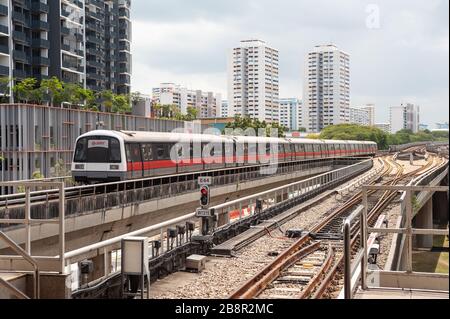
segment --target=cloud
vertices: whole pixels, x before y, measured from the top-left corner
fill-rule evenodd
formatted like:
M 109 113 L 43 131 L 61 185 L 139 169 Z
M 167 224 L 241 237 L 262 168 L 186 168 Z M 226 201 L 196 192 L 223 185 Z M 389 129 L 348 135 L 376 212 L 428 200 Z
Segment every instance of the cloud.
M 377 103 L 380 121 L 388 118 L 388 106 L 397 105 L 407 100 L 421 104 L 424 122 L 429 124 L 448 119 L 448 71 L 449 43 L 448 16 L 449 2 L 445 0 L 348 0 L 344 1 L 322 0 L 279 0 L 275 2 L 270 0 L 134 0 L 132 4 L 133 34 L 133 88 L 148 93 L 161 82 L 174 82 L 195 88 L 222 93 L 225 99 L 227 90 L 226 61 L 228 51 L 243 39 L 260 38 L 280 51 L 280 95 L 284 97 L 299 97 L 303 95 L 304 60 L 307 52 L 316 45 L 331 42 L 351 55 L 351 78 L 352 104 Z M 369 29 L 366 24 L 368 15 L 366 11 L 368 4 L 376 4 L 380 14 L 380 29 Z

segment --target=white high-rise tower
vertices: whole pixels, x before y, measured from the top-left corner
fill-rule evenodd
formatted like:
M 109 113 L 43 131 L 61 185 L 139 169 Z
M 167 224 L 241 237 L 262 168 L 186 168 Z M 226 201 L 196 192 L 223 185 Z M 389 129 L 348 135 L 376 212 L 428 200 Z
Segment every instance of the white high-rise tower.
M 233 49 L 229 57 L 228 66 L 228 116 L 231 117 L 238 115 L 245 116 L 263 121 L 272 122 L 279 122 L 279 59 L 278 50 L 268 47 L 264 41 L 256 40 L 241 41 L 240 46 Z
M 340 50 L 335 45 L 323 45 L 315 47 L 313 51 L 309 53 L 306 60 L 305 74 L 303 126 L 310 132 L 319 132 L 327 126 L 350 122 L 350 58 L 348 54 Z

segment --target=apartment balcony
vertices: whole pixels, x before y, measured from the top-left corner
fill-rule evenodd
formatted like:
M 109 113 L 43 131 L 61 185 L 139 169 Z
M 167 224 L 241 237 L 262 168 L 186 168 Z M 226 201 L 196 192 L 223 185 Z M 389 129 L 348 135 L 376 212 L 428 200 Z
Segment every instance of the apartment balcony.
M 9 74 L 10 70 L 8 66 L 6 66 L 0 65 L 0 76 L 5 76 L 9 77 Z
M 7 55 L 11 54 L 9 52 L 9 46 L 7 45 L 0 45 L 0 53 L 5 54 L 9 54 Z
M 13 39 L 17 41 L 23 42 L 27 42 L 31 39 L 26 34 L 20 31 L 13 31 Z
M 130 79 L 120 78 L 116 79 L 115 82 L 119 85 L 130 85 L 131 82 Z
M 16 78 L 21 79 L 26 78 L 30 76 L 30 74 L 23 70 L 21 70 L 15 69 L 13 72 L 13 77 Z
M 0 33 L 4 34 L 9 35 L 9 30 L 8 26 L 7 26 L 0 24 Z
M 120 66 L 118 67 L 117 68 L 117 72 L 120 73 L 131 73 L 131 67 L 129 66 Z
M 105 63 L 98 62 L 96 61 L 88 60 L 87 62 L 87 66 L 89 67 L 93 67 L 103 69 L 105 68 Z
M 37 20 L 33 20 L 31 24 L 32 29 L 37 30 L 41 30 L 48 31 L 50 27 L 49 28 L 49 23 L 45 21 Z
M 37 12 L 44 13 L 48 13 L 49 9 L 49 5 L 41 2 L 33 2 L 31 5 L 31 10 Z
M 86 4 L 90 4 L 98 7 L 99 8 L 103 9 L 104 8 L 104 4 L 103 1 L 95 0 L 86 0 Z
M 89 12 L 86 12 L 86 17 L 88 17 L 94 19 L 103 21 L 105 17 L 105 16 L 106 15 L 95 12 L 91 11 L 87 11 Z
M 19 12 L 15 12 L 15 10 L 12 14 L 12 18 L 14 22 L 23 23 L 21 24 L 25 24 L 29 21 L 28 20 L 24 14 Z
M 0 4 L 0 16 L 8 16 L 9 14 L 9 12 L 8 7 L 2 4 Z
M 100 81 L 104 81 L 105 80 L 105 76 L 103 76 L 103 75 L 92 72 L 88 72 L 87 75 L 87 79 L 91 79 Z
M 32 46 L 35 47 L 47 49 L 51 48 L 50 47 L 50 42 L 49 40 L 38 38 L 40 39 L 33 39 L 32 42 Z
M 104 51 L 91 48 L 87 48 L 86 51 L 87 55 L 91 55 L 95 56 L 104 57 L 105 53 Z
M 62 63 L 62 67 L 66 69 L 69 69 L 73 71 L 78 72 L 84 73 L 84 67 L 80 65 L 75 65 L 72 63 L 68 63 L 70 62 L 63 61 Z
M 51 65 L 50 64 L 50 62 L 49 58 L 43 57 L 33 57 L 32 60 L 34 65 L 47 66 Z
M 30 60 L 30 59 L 29 55 L 25 52 L 23 51 L 13 50 L 13 56 L 14 60 L 20 61 L 21 62 L 29 64 Z
M 97 37 L 90 35 L 89 34 L 86 38 L 86 41 L 89 42 L 101 45 L 103 45 L 104 40 L 100 39 Z
M 70 36 L 71 34 L 70 29 L 66 27 L 62 26 L 61 29 L 61 34 L 66 36 Z

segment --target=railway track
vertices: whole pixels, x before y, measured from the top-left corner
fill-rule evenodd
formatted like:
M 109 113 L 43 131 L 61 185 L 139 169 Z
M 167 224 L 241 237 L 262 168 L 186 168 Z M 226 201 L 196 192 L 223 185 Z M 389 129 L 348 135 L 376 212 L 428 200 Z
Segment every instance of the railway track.
M 343 286 L 343 269 L 344 263 L 342 226 L 344 221 L 352 212 L 354 208 L 362 203 L 362 191 L 350 198 L 340 207 L 333 212 L 325 219 L 317 224 L 308 235 L 303 236 L 275 260 L 231 295 L 229 299 L 250 299 L 254 298 L 269 299 L 317 299 L 334 297 L 334 293 Z M 433 155 L 429 157 L 426 164 L 417 169 L 407 173 L 402 165 L 396 162 L 397 155 L 382 158 L 385 168 L 377 180 L 384 179 L 382 185 L 397 185 L 401 183 L 407 184 L 413 178 L 435 167 L 443 164 L 444 159 L 440 159 Z M 371 226 L 375 224 L 383 212 L 398 195 L 398 193 L 386 191 L 382 192 L 372 191 L 367 194 L 378 199 L 369 203 L 369 210 L 368 221 Z M 359 230 L 359 225 L 357 221 L 352 227 L 352 246 L 355 251 L 360 247 L 360 241 L 359 236 L 355 236 Z M 410 151 L 425 152 L 424 148 L 408 150 Z M 376 184 L 375 180 L 372 184 Z

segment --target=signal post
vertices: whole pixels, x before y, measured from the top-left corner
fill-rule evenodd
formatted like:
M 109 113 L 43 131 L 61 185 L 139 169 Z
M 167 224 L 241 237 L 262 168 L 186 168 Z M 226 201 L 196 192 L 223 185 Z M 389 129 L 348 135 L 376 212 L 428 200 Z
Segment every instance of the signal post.
M 194 240 L 202 242 L 209 242 L 212 238 L 211 234 L 214 229 L 216 218 L 214 210 L 210 209 L 211 191 L 210 187 L 212 183 L 212 177 L 199 177 L 198 182 L 200 186 L 200 208 L 197 209 L 196 213 L 196 217 L 201 219 L 201 236 L 194 238 Z

